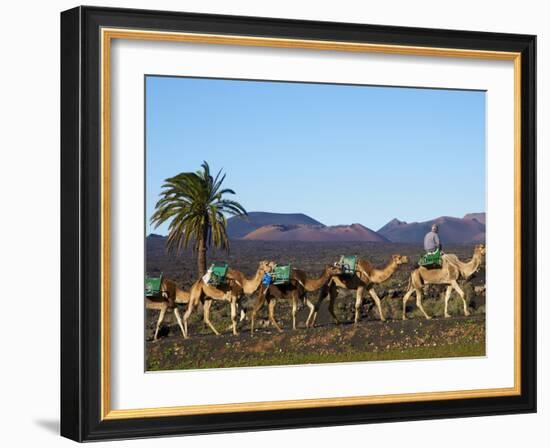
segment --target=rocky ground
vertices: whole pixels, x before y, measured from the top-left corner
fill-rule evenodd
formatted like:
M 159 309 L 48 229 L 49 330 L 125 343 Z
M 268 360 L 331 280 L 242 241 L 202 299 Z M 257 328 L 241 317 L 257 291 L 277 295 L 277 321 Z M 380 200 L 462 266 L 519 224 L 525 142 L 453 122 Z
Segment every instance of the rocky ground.
M 242 325 L 240 335 L 234 336 L 228 328 L 229 320 L 223 319 L 216 322 L 218 329 L 223 331 L 223 335 L 215 336 L 202 323 L 196 322 L 190 328 L 191 334 L 189 339 L 184 339 L 174 323 L 164 327 L 159 341 L 152 341 L 155 317 L 151 312 L 146 345 L 147 361 L 147 370 L 189 369 L 341 362 L 438 358 L 464 356 L 483 356 L 485 352 L 485 315 L 475 314 L 469 317 L 459 316 L 445 319 L 438 317 L 428 320 L 416 317 L 405 320 L 389 320 L 385 322 L 366 319 L 355 325 L 351 322 L 340 324 L 324 323 L 313 329 L 305 329 L 302 324 L 297 330 L 292 330 L 288 319 L 281 319 L 285 329 L 282 334 L 267 325 L 267 320 L 260 320 L 258 330 L 251 336 L 248 324 Z
M 227 367 L 408 359 L 467 356 L 483 356 L 485 352 L 485 272 L 484 265 L 474 279 L 463 285 L 467 298 L 470 317 L 464 317 L 460 299 L 454 293 L 449 305 L 452 318 L 443 319 L 443 286 L 427 286 L 424 291 L 424 308 L 434 319 L 427 321 L 418 310 L 413 296 L 407 307 L 408 321 L 401 321 L 401 300 L 407 287 L 409 275 L 419 256 L 418 247 L 399 244 L 323 244 L 242 242 L 233 243 L 231 254 L 215 254 L 211 259 L 224 259 L 250 277 L 261 259 L 290 263 L 305 270 L 314 276 L 319 274 L 325 265 L 333 263 L 342 254 L 356 254 L 371 261 L 377 266 L 383 266 L 394 253 L 409 255 L 410 264 L 401 266 L 389 280 L 376 287 L 387 321 L 381 323 L 378 311 L 370 298 L 365 298 L 361 312 L 362 320 L 357 326 L 353 325 L 354 307 L 354 291 L 339 290 L 335 311 L 343 324 L 335 325 L 327 312 L 327 302 L 320 307 L 318 326 L 312 330 L 303 327 L 308 311 L 304 305 L 298 314 L 299 329 L 292 331 L 290 304 L 283 301 L 277 303 L 276 318 L 286 331 L 279 333 L 268 325 L 266 308 L 260 310 L 256 333 L 251 337 L 247 319 L 240 323 L 240 335 L 232 336 L 230 329 L 229 305 L 217 302 L 212 306 L 211 320 L 222 335 L 217 337 L 203 324 L 201 311 L 193 313 L 190 320 L 190 339 L 183 338 L 172 314 L 168 314 L 156 342 L 152 341 L 158 312 L 147 310 L 145 328 L 147 370 L 194 369 Z M 152 273 L 162 272 L 186 290 L 194 280 L 194 257 L 190 252 L 176 257 L 166 255 L 163 247 L 148 243 L 147 256 L 147 270 Z M 463 260 L 470 259 L 473 246 L 448 247 L 448 253 L 455 253 Z M 249 310 L 255 298 L 246 298 L 241 305 L 244 310 Z M 309 295 L 312 302 L 317 300 L 316 295 Z

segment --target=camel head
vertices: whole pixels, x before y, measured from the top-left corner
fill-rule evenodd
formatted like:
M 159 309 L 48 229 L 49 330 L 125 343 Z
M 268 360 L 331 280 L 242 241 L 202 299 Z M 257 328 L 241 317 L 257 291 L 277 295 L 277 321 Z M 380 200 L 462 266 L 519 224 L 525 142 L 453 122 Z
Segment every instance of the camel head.
M 404 256 L 396 254 L 394 255 L 392 255 L 392 260 L 395 264 L 399 265 L 403 264 L 407 264 L 409 261 L 407 256 Z
M 330 265 L 326 265 L 325 267 L 325 271 L 328 275 L 332 276 L 336 276 L 342 274 L 342 270 L 340 266 Z
M 486 253 L 486 247 L 482 244 L 478 244 L 480 245 L 476 245 L 474 249 L 474 253 L 479 255 L 480 256 L 484 256 Z
M 262 260 L 261 262 L 260 260 L 258 267 L 258 271 L 259 271 L 263 274 L 270 272 L 271 272 L 276 265 L 276 263 L 272 261 Z

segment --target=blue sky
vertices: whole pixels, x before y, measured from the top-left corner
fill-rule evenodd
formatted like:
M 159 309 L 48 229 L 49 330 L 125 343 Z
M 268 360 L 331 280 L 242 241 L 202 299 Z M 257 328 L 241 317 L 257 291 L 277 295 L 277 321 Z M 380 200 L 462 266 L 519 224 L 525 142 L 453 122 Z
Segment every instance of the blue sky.
M 185 171 L 196 171 L 205 159 L 214 171 L 221 169 L 227 174 L 225 186 L 236 190 L 235 198 L 249 211 L 265 211 L 285 213 L 304 213 L 328 225 L 359 223 L 376 230 L 394 217 L 409 222 L 427 220 L 441 215 L 460 216 L 470 212 L 485 211 L 485 92 L 471 91 L 257 81 L 183 78 L 146 76 L 146 206 L 147 232 L 167 234 L 166 224 L 155 230 L 148 224 L 164 179 Z

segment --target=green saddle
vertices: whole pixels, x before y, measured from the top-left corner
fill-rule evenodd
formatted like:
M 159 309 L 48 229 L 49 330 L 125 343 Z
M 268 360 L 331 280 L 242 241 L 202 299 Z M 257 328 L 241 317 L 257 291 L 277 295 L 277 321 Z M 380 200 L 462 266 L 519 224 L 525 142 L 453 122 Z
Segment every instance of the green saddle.
M 281 285 L 290 283 L 291 271 L 292 271 L 290 263 L 287 265 L 278 265 L 272 270 L 271 275 L 271 279 L 272 277 L 271 283 L 275 285 Z
M 440 249 L 435 250 L 437 251 L 427 253 L 421 256 L 418 263 L 420 266 L 428 268 L 441 268 L 441 253 Z
M 339 260 L 336 264 L 342 271 L 342 275 L 354 275 L 356 271 L 358 258 L 357 256 L 346 256 L 342 255 Z
M 145 297 L 151 297 L 158 296 L 161 292 L 162 272 L 159 277 L 150 277 L 146 276 L 145 281 Z
M 209 267 L 210 276 L 208 282 L 209 285 L 217 286 L 226 283 L 226 277 L 229 267 L 228 263 L 221 262 L 223 263 L 214 263 Z

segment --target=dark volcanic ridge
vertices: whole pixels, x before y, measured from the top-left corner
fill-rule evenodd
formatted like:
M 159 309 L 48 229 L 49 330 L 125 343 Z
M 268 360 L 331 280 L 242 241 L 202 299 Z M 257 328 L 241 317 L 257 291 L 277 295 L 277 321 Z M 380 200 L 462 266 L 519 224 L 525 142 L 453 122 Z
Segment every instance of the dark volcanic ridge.
M 360 224 L 355 223 L 350 225 L 324 226 L 299 224 L 297 225 L 287 225 L 275 224 L 263 226 L 255 230 L 243 237 L 244 240 L 268 241 L 311 241 L 324 242 L 333 241 L 337 242 L 350 241 L 381 242 L 389 242 L 386 238 L 380 235 L 376 232 Z
M 250 212 L 247 217 L 232 217 L 228 219 L 227 232 L 229 238 L 234 240 L 239 239 L 250 241 L 290 242 L 294 241 L 313 242 L 369 242 L 378 243 L 387 242 L 421 244 L 426 233 L 430 231 L 432 224 L 438 224 L 440 236 L 444 244 L 464 244 L 483 243 L 485 239 L 485 213 L 470 213 L 461 218 L 446 216 L 439 217 L 428 221 L 408 223 L 394 218 L 376 232 L 361 224 L 327 226 L 316 220 L 302 213 L 289 213 Z M 156 234 L 149 234 L 148 240 L 165 238 Z
M 424 222 L 415 222 L 409 223 L 395 219 L 392 220 L 377 231 L 382 235 L 392 242 L 415 243 L 421 243 L 425 235 L 431 228 L 432 224 L 438 224 L 440 237 L 444 243 L 476 243 L 485 241 L 485 213 L 472 213 L 460 218 L 446 216 L 440 217 Z
M 232 217 L 228 219 L 227 228 L 227 233 L 230 239 L 242 238 L 251 232 L 264 226 L 276 224 L 279 225 L 301 225 L 324 226 L 322 223 L 302 213 L 281 213 L 259 212 L 249 212 L 247 217 Z

